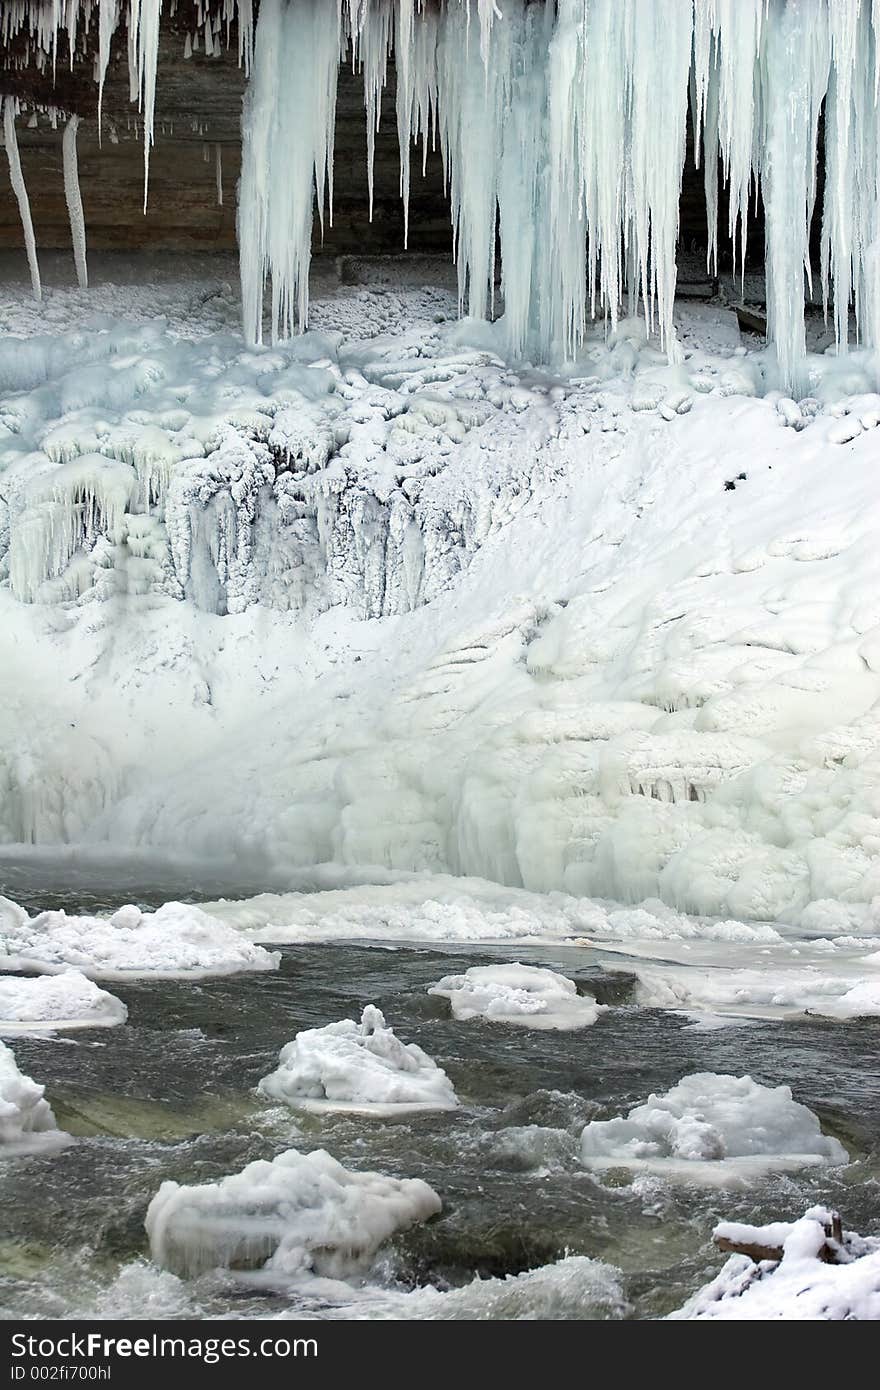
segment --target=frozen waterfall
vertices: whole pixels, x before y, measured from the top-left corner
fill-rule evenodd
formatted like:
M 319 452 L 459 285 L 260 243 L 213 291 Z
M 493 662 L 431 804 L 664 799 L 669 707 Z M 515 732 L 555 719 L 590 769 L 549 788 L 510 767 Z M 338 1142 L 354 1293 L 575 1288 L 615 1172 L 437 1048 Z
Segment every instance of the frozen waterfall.
M 413 142 L 442 149 L 451 204 L 462 311 L 477 317 L 494 316 L 500 281 L 506 349 L 512 356 L 546 360 L 571 359 L 597 315 L 612 325 L 640 301 L 647 321 L 672 359 L 678 354 L 673 325 L 679 200 L 690 112 L 696 159 L 705 169 L 710 267 L 717 257 L 720 180 L 729 191 L 728 229 L 739 262 L 745 255 L 749 210 L 761 199 L 765 208 L 768 328 L 778 354 L 780 386 L 797 395 L 805 357 L 804 296 L 812 288 L 811 229 L 821 191 L 818 269 L 839 352 L 851 337 L 872 348 L 880 345 L 880 151 L 877 110 L 880 81 L 880 4 L 869 0 L 435 0 L 261 0 L 255 29 L 252 0 L 205 0 L 197 20 L 208 53 L 229 39 L 236 18 L 239 59 L 252 75 L 245 109 L 239 221 L 245 332 L 252 343 L 263 340 L 263 286 L 271 281 L 271 333 L 276 340 L 306 326 L 314 212 L 331 217 L 337 72 L 341 61 L 352 61 L 363 75 L 370 188 L 380 99 L 395 54 L 402 198 L 409 201 Z M 87 55 L 90 25 L 98 30 L 97 80 L 102 93 L 113 30 L 127 23 L 132 96 L 142 108 L 146 165 L 153 138 L 161 0 L 68 0 L 13 0 L 0 14 L 0 41 L 24 44 L 24 61 L 54 68 L 62 26 L 71 58 Z

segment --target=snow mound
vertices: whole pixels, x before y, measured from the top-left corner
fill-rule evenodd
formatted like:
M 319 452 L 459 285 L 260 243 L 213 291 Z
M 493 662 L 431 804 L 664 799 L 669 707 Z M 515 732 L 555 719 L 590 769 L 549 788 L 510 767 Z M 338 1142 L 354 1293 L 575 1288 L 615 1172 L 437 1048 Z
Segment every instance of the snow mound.
M 766 1087 L 746 1076 L 738 1077 L 707 1072 L 688 1075 L 664 1095 L 652 1095 L 625 1117 L 587 1123 L 581 1136 L 581 1158 L 592 1169 L 619 1167 L 662 1172 L 703 1181 L 722 1181 L 814 1165 L 848 1163 L 848 1154 L 839 1141 L 822 1133 L 817 1117 L 807 1107 L 795 1101 L 788 1086 Z
M 69 970 L 60 975 L 43 975 L 30 978 L 14 977 L 0 977 L 0 1033 L 6 1034 L 33 1029 L 50 1029 L 110 1026 L 125 1023 L 128 1010 L 123 1002 L 100 988 L 79 971 Z
M 458 1102 L 452 1085 L 444 1071 L 416 1044 L 405 1044 L 397 1038 L 379 1009 L 372 1005 L 365 1007 L 360 1024 L 349 1019 L 301 1032 L 281 1050 L 279 1067 L 260 1081 L 258 1088 L 263 1095 L 306 1110 L 341 1110 L 383 1114 L 454 1109 Z
M 715 1318 L 737 1320 L 880 1320 L 880 1238 L 864 1238 L 846 1231 L 836 1264 L 825 1263 L 821 1257 L 832 1215 L 824 1208 L 810 1208 L 799 1221 L 756 1227 L 724 1222 L 715 1229 L 715 1237 L 782 1249 L 782 1259 L 756 1262 L 742 1254 L 732 1255 L 715 1279 L 698 1292 L 670 1317 L 679 1321 Z
M 428 993 L 449 998 L 454 1018 L 462 1020 L 483 1017 L 491 1021 L 522 1025 L 530 1028 L 571 1030 L 592 1025 L 606 1008 L 589 995 L 579 995 L 573 981 L 548 969 L 513 963 L 509 965 L 473 967 L 461 975 L 447 976 L 428 988 Z
M 70 916 L 63 911 L 46 911 L 33 918 L 5 899 L 0 902 L 0 965 L 9 970 L 41 970 L 52 973 L 74 969 L 97 979 L 116 979 L 141 975 L 156 978 L 217 975 L 277 969 L 281 955 L 251 943 L 233 929 L 194 906 L 170 901 L 154 912 L 143 912 L 133 904 L 122 907 L 107 919 L 90 916 Z
M 310 1273 L 340 1279 L 364 1269 L 382 1244 L 394 1234 L 440 1212 L 441 1198 L 422 1180 L 390 1178 L 380 1174 L 349 1171 L 323 1149 L 305 1155 L 292 1148 L 270 1161 L 260 1160 L 217 1182 L 191 1187 L 166 1180 L 149 1205 L 145 1222 L 153 1261 L 170 1271 L 190 1276 L 215 1268 L 253 1268 L 261 1266 L 282 1275 L 296 1276 Z
M 11 1049 L 0 1041 L 0 1153 L 4 1156 L 64 1142 L 69 1138 L 58 1130 L 52 1109 L 44 1097 L 45 1088 L 20 1072 Z

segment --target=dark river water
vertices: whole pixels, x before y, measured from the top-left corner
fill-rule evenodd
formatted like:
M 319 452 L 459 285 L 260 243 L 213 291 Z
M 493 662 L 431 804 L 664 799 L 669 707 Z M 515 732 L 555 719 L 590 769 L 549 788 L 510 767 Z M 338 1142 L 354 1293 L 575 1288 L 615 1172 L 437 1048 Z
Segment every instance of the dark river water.
M 332 1296 L 258 1287 L 227 1276 L 205 1276 L 188 1286 L 146 1269 L 145 1209 L 162 1180 L 209 1182 L 288 1148 L 326 1148 L 346 1166 L 427 1180 L 444 1200 L 440 1217 L 393 1240 L 367 1282 L 399 1292 L 431 1284 L 443 1290 L 551 1264 L 567 1254 L 588 1254 L 622 1269 L 629 1317 L 656 1318 L 676 1307 L 721 1265 L 709 1235 L 721 1217 L 752 1221 L 792 1218 L 817 1201 L 838 1206 L 851 1229 L 876 1230 L 880 1214 L 880 1020 L 761 1022 L 700 1033 L 675 1014 L 635 1008 L 629 1001 L 630 978 L 606 973 L 589 951 L 550 947 L 509 950 L 382 949 L 343 944 L 284 947 L 280 972 L 203 981 L 137 982 L 109 987 L 129 1005 L 129 1022 L 122 1028 L 11 1040 L 22 1071 L 45 1083 L 60 1126 L 77 1139 L 65 1150 L 0 1162 L 0 1305 L 6 1317 L 121 1316 L 370 1316 L 338 1307 Z M 749 1073 L 764 1084 L 786 1083 L 844 1143 L 855 1161 L 848 1168 L 772 1177 L 737 1188 L 707 1188 L 614 1172 L 593 1176 L 578 1164 L 578 1135 L 587 1119 L 614 1115 L 693 1071 Z M 359 1015 L 365 1003 L 377 1003 L 405 1042 L 416 1041 L 448 1071 L 463 1104 L 456 1112 L 389 1119 L 295 1113 L 260 1100 L 252 1089 L 296 1031 Z M 424 993 L 439 976 L 480 963 L 516 958 L 566 970 L 613 1007 L 592 1027 L 576 1032 L 543 1032 L 480 1021 L 455 1022 L 445 1001 Z M 585 1295 L 581 1305 L 534 1309 L 531 1316 L 605 1316 Z

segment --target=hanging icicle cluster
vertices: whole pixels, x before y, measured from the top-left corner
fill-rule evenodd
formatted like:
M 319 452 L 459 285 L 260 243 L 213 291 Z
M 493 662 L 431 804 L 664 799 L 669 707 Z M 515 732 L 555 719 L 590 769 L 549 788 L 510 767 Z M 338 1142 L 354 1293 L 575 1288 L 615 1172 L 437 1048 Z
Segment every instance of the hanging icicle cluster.
M 796 389 L 805 355 L 804 288 L 810 273 L 810 226 L 816 200 L 820 118 L 824 108 L 825 173 L 821 269 L 826 306 L 833 300 L 838 344 L 845 348 L 853 304 L 859 340 L 880 347 L 880 155 L 878 97 L 880 2 L 871 0 L 496 0 L 480 4 L 481 42 L 473 41 L 468 0 L 338 0 L 262 0 L 256 40 L 257 57 L 245 115 L 240 233 L 246 333 L 253 342 L 262 339 L 262 284 L 271 278 L 273 338 L 305 325 L 313 195 L 321 211 L 331 199 L 336 70 L 334 55 L 352 51 L 366 83 L 369 187 L 380 99 L 391 49 L 395 50 L 402 195 L 408 199 L 412 142 L 440 143 L 450 192 L 462 309 L 481 318 L 492 310 L 499 239 L 508 351 L 564 358 L 575 353 L 591 319 L 601 313 L 614 325 L 622 302 L 642 300 L 648 321 L 672 357 L 677 353 L 673 321 L 679 205 L 689 106 L 705 171 L 711 259 L 717 259 L 718 163 L 730 193 L 729 232 L 743 261 L 750 201 L 760 195 L 765 205 L 768 320 L 785 386 Z
M 745 259 L 749 207 L 761 197 L 765 209 L 768 324 L 786 389 L 797 389 L 805 356 L 804 289 L 810 282 L 810 228 L 816 201 L 823 115 L 825 172 L 820 268 L 826 310 L 831 306 L 838 346 L 846 348 L 853 308 L 858 341 L 880 348 L 880 0 L 261 0 L 244 122 L 239 224 L 245 333 L 253 343 L 263 339 L 263 288 L 270 279 L 274 339 L 306 326 L 314 206 L 331 217 L 337 69 L 351 55 L 364 77 L 370 203 L 376 130 L 392 52 L 395 58 L 402 197 L 408 207 L 413 142 L 441 148 L 451 200 L 462 309 L 480 318 L 492 313 L 497 269 L 501 272 L 508 351 L 515 355 L 570 358 L 597 314 L 614 324 L 623 303 L 642 302 L 648 322 L 673 358 L 677 350 L 673 323 L 679 203 L 689 109 L 706 185 L 710 262 L 717 262 L 719 172 L 729 189 L 729 231 L 739 263 Z M 102 89 L 114 31 L 127 24 L 132 96 L 143 110 L 146 168 L 153 136 L 160 0 L 12 0 L 0 9 L 0 42 L 17 35 L 55 64 L 58 28 L 66 27 L 70 54 L 98 16 L 97 78 Z M 253 0 L 200 0 L 196 20 L 208 52 L 237 16 L 240 58 L 249 68 L 253 31 Z

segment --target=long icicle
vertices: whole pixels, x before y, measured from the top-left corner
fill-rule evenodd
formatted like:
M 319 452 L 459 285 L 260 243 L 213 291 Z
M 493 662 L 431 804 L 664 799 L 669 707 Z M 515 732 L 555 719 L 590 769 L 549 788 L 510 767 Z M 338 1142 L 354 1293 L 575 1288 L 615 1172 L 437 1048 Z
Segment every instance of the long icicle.
M 80 116 L 72 115 L 67 122 L 62 140 L 63 176 L 65 195 L 68 211 L 76 273 L 79 286 L 84 289 L 88 287 L 88 278 L 85 222 L 78 171 L 77 134 L 80 123 Z
M 15 123 L 17 111 L 17 100 L 7 96 L 3 102 L 4 136 L 10 175 L 10 182 L 18 204 L 22 225 L 25 245 L 34 296 L 39 302 L 42 298 L 42 291 L 33 224 L 19 153 Z

